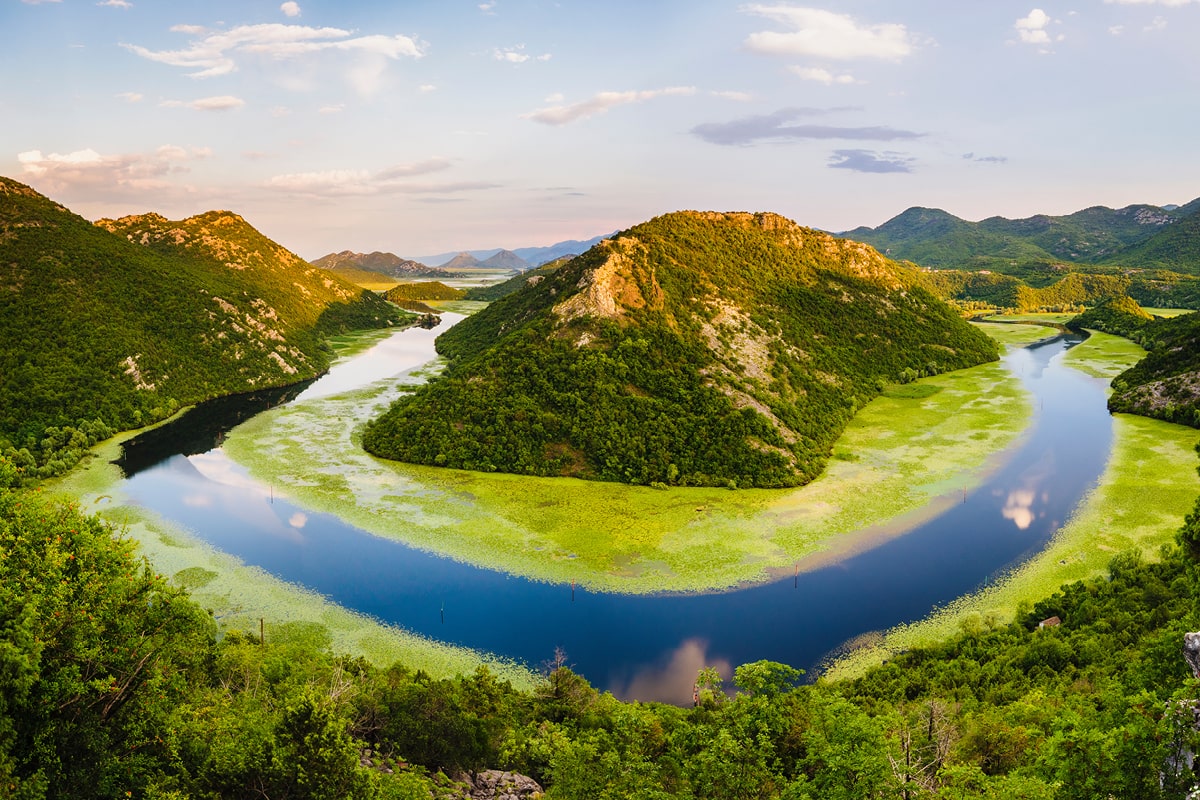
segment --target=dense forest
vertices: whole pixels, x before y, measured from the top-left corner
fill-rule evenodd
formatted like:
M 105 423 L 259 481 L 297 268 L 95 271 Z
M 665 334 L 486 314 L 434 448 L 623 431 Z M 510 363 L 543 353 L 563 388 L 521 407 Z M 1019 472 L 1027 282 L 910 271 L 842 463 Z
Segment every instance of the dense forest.
M 28 479 L 62 473 L 81 457 L 90 445 L 116 431 L 138 427 L 171 414 L 180 407 L 209 397 L 295 382 L 326 370 L 330 354 L 323 344 L 330 333 L 396 324 L 404 314 L 374 295 L 306 263 L 228 212 L 213 212 L 175 223 L 153 214 L 93 224 L 17 182 L 0 177 L 0 304 L 0 453 Z
M 539 781 L 548 798 L 749 798 L 918 800 L 924 798 L 1183 798 L 1196 780 L 1188 765 L 1200 742 L 1192 712 L 1200 690 L 1180 654 L 1184 632 L 1200 624 L 1200 511 L 1190 516 L 1179 542 L 1151 562 L 1129 553 L 1114 557 L 1106 577 L 1070 585 L 1003 625 L 980 620 L 940 646 L 908 652 L 852 681 L 808 683 L 793 668 L 765 661 L 739 666 L 730 679 L 708 668 L 699 671 L 695 708 L 617 701 L 570 671 L 570 653 L 551 661 L 532 691 L 518 690 L 484 670 L 447 679 L 332 653 L 320 632 L 268 621 L 266 637 L 218 630 L 212 617 L 187 597 L 188 575 L 160 576 L 133 555 L 133 543 L 68 504 L 29 490 L 0 493 L 0 795 L 21 800 L 72 798 L 415 798 L 469 796 L 451 779 L 488 768 L 515 771 Z
M 363 444 L 370 452 L 387 458 L 470 469 L 666 485 L 788 486 L 808 482 L 821 472 L 835 440 L 854 413 L 889 384 L 996 359 L 996 345 L 921 287 L 915 275 L 864 246 L 839 240 L 772 215 L 728 215 L 679 212 L 636 226 L 505 296 L 440 336 L 436 347 L 451 361 L 444 374 L 402 399 L 364 431 Z

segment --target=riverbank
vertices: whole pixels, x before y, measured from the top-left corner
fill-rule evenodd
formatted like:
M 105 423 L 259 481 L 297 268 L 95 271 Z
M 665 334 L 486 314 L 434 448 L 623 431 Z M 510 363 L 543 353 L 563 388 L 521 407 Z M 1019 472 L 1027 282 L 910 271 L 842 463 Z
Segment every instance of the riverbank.
M 1155 558 L 1160 547 L 1171 542 L 1200 491 L 1195 448 L 1200 431 L 1147 418 L 1115 414 L 1113 451 L 1100 481 L 1043 551 L 983 591 L 960 598 L 922 621 L 863 638 L 866 644 L 837 659 L 824 673 L 830 679 L 853 677 L 899 652 L 937 643 L 960 631 L 1009 623 L 1019 607 L 1030 605 L 1055 593 L 1062 585 L 1104 573 L 1114 554 L 1136 549 L 1147 559 Z M 1145 351 L 1128 340 L 1093 331 L 1090 339 L 1064 354 L 1065 364 L 1106 382 L 1138 361 Z
M 845 555 L 855 551 L 848 535 L 896 521 L 893 536 L 937 512 L 942 502 L 982 482 L 997 455 L 1016 442 L 1028 424 L 1030 407 L 1019 380 L 1001 364 L 994 363 L 935 377 L 889 391 L 862 409 L 839 440 L 825 475 L 798 490 L 658 489 L 597 482 L 464 472 L 386 462 L 367 455 L 357 444 L 356 430 L 424 376 L 417 373 L 312 403 L 298 402 L 257 416 L 232 432 L 223 449 L 257 479 L 308 508 L 332 513 L 363 529 L 445 557 L 542 581 L 579 584 L 595 591 L 634 593 L 713 591 L 767 579 L 838 546 Z M 1005 343 L 1024 344 L 1049 334 L 1044 327 L 984 325 Z M 861 534 L 858 549 L 868 544 Z

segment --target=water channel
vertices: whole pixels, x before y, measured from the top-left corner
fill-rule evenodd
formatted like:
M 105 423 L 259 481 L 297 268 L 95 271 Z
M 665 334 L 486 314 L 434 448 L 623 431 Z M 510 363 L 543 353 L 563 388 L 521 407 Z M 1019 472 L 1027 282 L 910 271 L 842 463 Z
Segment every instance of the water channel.
M 438 557 L 362 531 L 329 514 L 316 513 L 266 491 L 218 449 L 224 431 L 263 408 L 301 396 L 311 400 L 409 370 L 430 359 L 436 330 L 409 329 L 335 368 L 312 385 L 217 401 L 128 443 L 121 464 L 127 476 L 121 489 L 132 501 L 186 527 L 217 548 L 352 609 L 433 638 L 517 659 L 536 668 L 562 648 L 570 665 L 597 686 L 627 698 L 688 702 L 696 668 L 770 659 L 812 671 L 827 654 L 857 636 L 925 617 L 931 610 L 977 588 L 1036 553 L 1065 521 L 1102 472 L 1111 447 L 1112 429 L 1103 384 L 1061 364 L 1061 353 L 1081 340 L 1069 335 L 1010 352 L 1004 360 L 1033 396 L 1033 427 L 986 482 L 940 515 L 869 550 L 795 577 L 715 594 L 634 596 L 594 593 L 578 587 L 540 583 Z M 214 480 L 212 463 L 238 478 Z

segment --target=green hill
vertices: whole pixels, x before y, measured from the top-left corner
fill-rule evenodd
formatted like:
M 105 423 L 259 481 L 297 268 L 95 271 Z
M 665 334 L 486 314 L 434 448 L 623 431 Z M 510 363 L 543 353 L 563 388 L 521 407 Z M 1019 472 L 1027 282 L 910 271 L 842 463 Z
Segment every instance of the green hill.
M 1134 300 L 1127 296 L 1114 296 L 1101 301 L 1091 308 L 1066 323 L 1067 328 L 1078 331 L 1086 329 L 1097 330 L 1140 342 L 1144 328 L 1155 319 Z
M 515 276 L 499 283 L 466 289 L 465 299 L 491 302 L 513 293 L 529 285 L 535 284 L 577 256 L 568 255 L 560 257 L 528 271 Z
M 1112 380 L 1113 393 L 1109 400 L 1109 408 L 1114 411 L 1139 414 L 1200 428 L 1200 314 L 1193 313 L 1169 319 L 1158 319 L 1146 325 L 1140 332 L 1140 341 L 1148 351 L 1146 356 L 1133 367 Z
M 457 325 L 438 339 L 438 351 L 451 360 L 445 374 L 399 402 L 364 431 L 364 446 L 375 455 L 420 463 L 538 475 L 562 475 L 645 484 L 785 486 L 807 482 L 821 473 L 833 443 L 853 414 L 889 383 L 996 359 L 995 345 L 917 283 L 916 275 L 863 245 L 831 237 L 772 214 L 680 212 L 659 217 L 616 236 Z
M 210 397 L 294 382 L 320 374 L 329 364 L 322 340 L 329 332 L 394 324 L 401 314 L 383 300 L 301 260 L 229 212 L 212 212 L 175 223 L 153 214 L 92 224 L 20 183 L 0 177 L 0 363 L 0 452 L 32 475 L 58 474 L 81 457 L 87 445 L 117 430 L 133 428 L 164 417 L 180 407 Z
M 841 235 L 873 245 L 893 258 L 909 260 L 928 267 L 966 269 L 990 269 L 1008 272 L 1033 265 L 1057 262 L 1181 267 L 1184 263 L 1193 265 L 1188 271 L 1200 270 L 1200 261 L 1170 257 L 1171 245 L 1164 245 L 1161 252 L 1149 243 L 1163 236 L 1165 242 L 1173 242 L 1172 229 L 1198 208 L 1196 200 L 1183 207 L 1171 210 L 1151 205 L 1134 205 L 1119 209 L 1096 206 L 1062 216 L 1041 215 L 1015 220 L 995 216 L 978 222 L 965 221 L 939 209 L 912 207 L 877 228 L 860 227 Z M 1126 260 L 1126 253 L 1137 253 L 1143 245 L 1152 251 L 1134 261 Z
M 1152 237 L 1129 249 L 1113 255 L 1106 261 L 1126 267 L 1137 267 L 1151 269 L 1167 269 L 1183 273 L 1200 274 L 1200 208 L 1161 230 Z
M 439 281 L 421 281 L 402 283 L 385 292 L 383 296 L 388 301 L 402 305 L 404 301 L 417 300 L 454 300 L 463 299 L 467 293 L 463 290 L 449 286 Z

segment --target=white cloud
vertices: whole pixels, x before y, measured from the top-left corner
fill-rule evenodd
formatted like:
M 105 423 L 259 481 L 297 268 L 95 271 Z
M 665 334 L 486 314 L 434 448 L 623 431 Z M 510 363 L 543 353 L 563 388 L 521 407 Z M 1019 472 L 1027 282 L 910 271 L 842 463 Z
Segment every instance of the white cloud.
M 1017 20 L 1014 26 L 1018 32 L 1021 42 L 1038 45 L 1050 45 L 1050 37 L 1046 29 L 1051 20 L 1049 16 L 1041 9 L 1035 8 L 1025 17 Z
M 436 86 L 432 84 L 423 84 L 418 87 L 418 91 L 421 93 L 430 93 L 436 90 Z
M 393 194 L 442 194 L 496 188 L 495 184 L 480 182 L 413 182 L 411 178 L 449 170 L 453 163 L 447 158 L 435 156 L 421 161 L 398 164 L 374 172 L 367 170 L 330 170 L 314 172 L 280 174 L 272 177 L 265 184 L 266 188 L 317 197 L 336 197 Z
M 225 111 L 245 106 L 245 101 L 237 97 L 228 95 L 223 95 L 197 99 L 193 101 L 184 101 L 170 100 L 159 103 L 163 107 L 183 107 L 205 111 Z
M 547 53 L 536 56 L 532 56 L 524 52 L 525 44 L 520 44 L 515 47 L 501 49 L 497 48 L 493 50 L 493 57 L 498 60 L 516 64 L 523 63 L 531 60 L 542 61 L 547 61 L 552 58 L 551 54 Z
M 345 104 L 333 104 L 322 106 L 318 109 L 318 113 L 323 114 L 334 114 L 341 113 L 345 108 Z
M 805 80 L 831 85 L 836 84 L 853 84 L 858 82 L 854 77 L 848 74 L 836 75 L 826 69 L 809 67 L 791 66 L 790 71 Z
M 250 57 L 276 62 L 307 57 L 321 53 L 342 53 L 354 59 L 345 73 L 346 80 L 362 94 L 369 95 L 377 90 L 388 61 L 403 57 L 420 58 L 424 53 L 423 44 L 405 35 L 375 35 L 353 36 L 350 31 L 328 27 L 315 27 L 272 23 L 240 26 L 224 31 L 211 31 L 195 26 L 174 26 L 171 30 L 199 37 L 186 48 L 177 50 L 152 50 L 138 45 L 122 44 L 125 48 L 139 56 L 163 64 L 190 69 L 189 77 L 204 78 L 226 75 L 237 70 L 241 60 Z
M 110 7 L 122 9 L 128 9 L 133 7 L 133 4 L 127 0 L 104 0 L 95 4 L 98 6 L 105 7 Z
M 208 29 L 203 26 L 187 24 L 177 24 L 168 29 L 172 32 L 183 33 L 193 35 L 200 35 L 206 33 Z
M 291 109 L 285 106 L 274 106 L 268 111 L 273 118 L 279 119 L 288 116 L 292 113 Z
M 72 190 L 99 190 L 105 194 L 136 193 L 166 188 L 175 185 L 166 179 L 169 175 L 188 172 L 188 162 L 210 157 L 212 150 L 205 147 L 186 148 L 174 145 L 163 145 L 153 152 L 116 155 L 104 155 L 90 148 L 64 154 L 56 153 L 44 154 L 39 149 L 18 153 L 17 158 L 22 167 L 23 176 L 36 183 L 43 192 L 62 193 Z
M 36 5 L 46 3 L 57 3 L 62 1 L 60 0 L 22 0 L 23 3 L 32 5 Z
M 481 3 L 477 6 L 484 14 L 493 15 L 497 14 L 494 10 L 497 4 L 496 0 L 490 0 L 489 2 Z
M 713 96 L 737 102 L 749 102 L 754 99 L 753 95 L 747 92 L 735 91 L 712 91 L 709 93 Z
M 290 0 L 281 4 L 280 9 L 287 17 L 292 18 L 300 16 L 301 12 L 300 6 L 295 2 Z
M 145 98 L 142 94 L 134 92 L 122 92 L 115 95 L 115 97 L 122 99 L 130 103 L 137 103 Z
M 1150 24 L 1144 28 L 1144 32 L 1156 32 L 1165 30 L 1168 25 L 1166 18 L 1158 15 Z
M 1105 0 L 1105 4 L 1132 5 L 1161 5 L 1169 7 L 1177 7 L 1189 5 L 1200 2 L 1200 0 Z
M 1111 35 L 1115 36 L 1119 36 L 1124 32 L 1125 28 L 1123 25 L 1116 25 L 1114 26 L 1110 26 L 1108 30 Z
M 694 95 L 697 90 L 693 87 L 669 87 L 664 89 L 620 92 L 600 92 L 588 100 L 570 105 L 556 105 L 541 109 L 522 115 L 523 118 L 554 126 L 563 125 L 603 113 L 613 107 L 626 104 L 642 102 L 664 96 L 683 96 Z
M 861 26 L 850 16 L 820 9 L 779 5 L 748 5 L 742 7 L 741 11 L 773 20 L 791 29 L 785 32 L 767 31 L 753 33 L 744 41 L 748 49 L 762 54 L 792 56 L 803 56 L 839 60 L 850 60 L 868 58 L 898 60 L 911 54 L 914 48 L 913 40 L 904 25 L 893 23 Z

